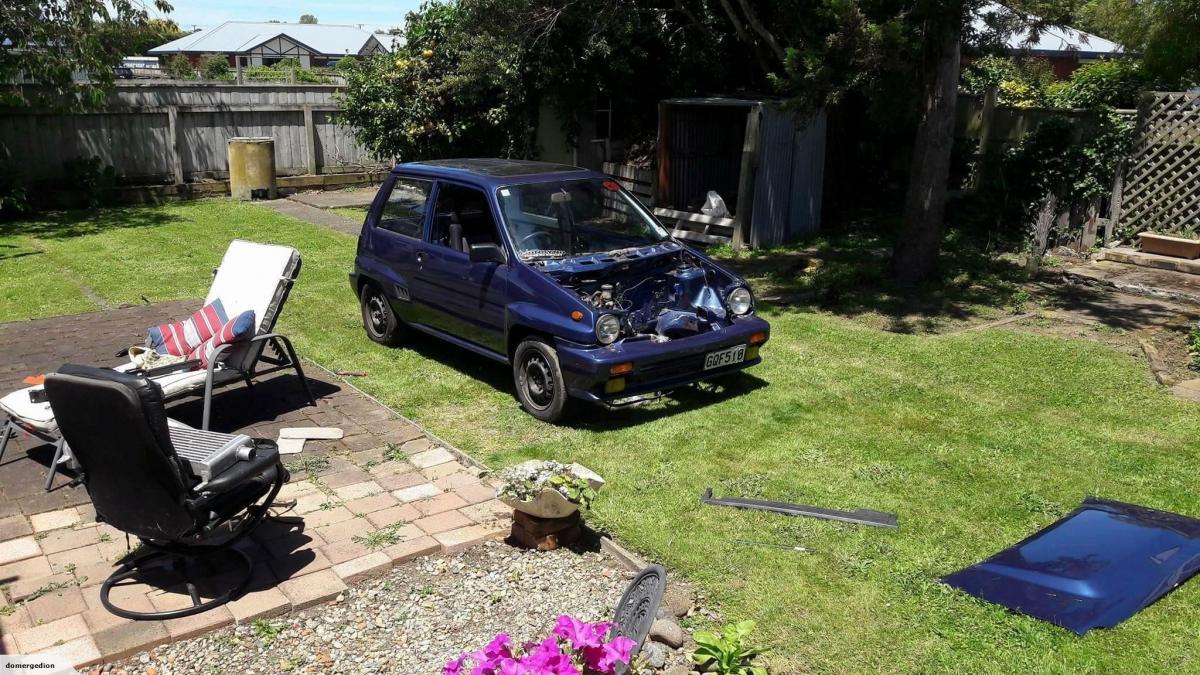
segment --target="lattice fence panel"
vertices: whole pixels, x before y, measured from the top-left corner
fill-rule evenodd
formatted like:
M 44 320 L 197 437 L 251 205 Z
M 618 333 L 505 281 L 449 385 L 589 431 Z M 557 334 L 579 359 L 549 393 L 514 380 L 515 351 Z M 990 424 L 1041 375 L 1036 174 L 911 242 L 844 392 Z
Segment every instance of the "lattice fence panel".
M 1124 191 L 1121 199 L 1119 225 L 1126 232 L 1149 230 L 1164 232 L 1194 232 L 1200 229 L 1200 93 L 1155 92 L 1146 96 L 1139 110 L 1139 118 L 1132 156 L 1127 165 Z

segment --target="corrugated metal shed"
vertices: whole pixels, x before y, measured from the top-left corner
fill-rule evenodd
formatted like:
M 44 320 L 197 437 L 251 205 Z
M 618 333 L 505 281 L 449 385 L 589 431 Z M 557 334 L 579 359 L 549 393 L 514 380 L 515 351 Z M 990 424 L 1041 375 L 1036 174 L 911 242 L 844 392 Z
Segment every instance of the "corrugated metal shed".
M 820 225 L 826 128 L 825 114 L 800 115 L 773 101 L 726 98 L 667 99 L 660 104 L 658 167 L 655 196 L 656 213 L 663 219 L 676 221 L 675 235 L 706 243 L 730 241 L 736 245 L 762 247 L 782 244 L 817 231 Z M 726 218 L 706 216 L 699 212 L 707 191 L 718 191 L 732 215 Z

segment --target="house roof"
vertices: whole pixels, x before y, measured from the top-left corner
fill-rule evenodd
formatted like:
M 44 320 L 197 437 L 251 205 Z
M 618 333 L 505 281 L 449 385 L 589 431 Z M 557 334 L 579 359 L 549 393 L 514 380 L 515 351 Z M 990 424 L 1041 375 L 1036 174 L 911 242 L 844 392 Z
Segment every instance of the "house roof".
M 210 30 L 196 32 L 151 49 L 147 53 L 152 55 L 182 53 L 242 53 L 282 35 L 308 48 L 318 54 L 333 55 L 357 54 L 374 36 L 385 50 L 389 50 L 389 40 L 380 39 L 372 33 L 354 26 L 322 24 L 302 24 L 228 21 Z
M 1079 56 L 1112 56 L 1126 53 L 1124 47 L 1107 39 L 1070 27 L 1047 27 L 1040 30 L 1035 37 L 1027 23 L 1039 21 L 1038 17 L 1028 16 L 1029 21 L 1019 22 L 1026 25 L 1004 35 L 1004 43 L 1008 50 L 1026 52 L 1046 56 L 1069 53 Z M 978 12 L 973 21 L 976 32 L 985 33 L 995 29 L 998 23 L 1005 23 L 1016 15 L 1012 10 L 998 3 L 986 3 Z

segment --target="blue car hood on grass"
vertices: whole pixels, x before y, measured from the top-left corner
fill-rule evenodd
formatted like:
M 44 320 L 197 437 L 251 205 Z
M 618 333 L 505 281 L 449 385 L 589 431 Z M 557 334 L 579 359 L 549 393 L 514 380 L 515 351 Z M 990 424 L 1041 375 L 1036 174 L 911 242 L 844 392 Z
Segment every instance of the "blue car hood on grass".
M 1115 626 L 1175 588 L 1200 570 L 1200 520 L 1144 507 L 1088 497 L 1075 511 L 1021 542 L 980 563 L 943 577 L 942 581 L 969 594 L 1055 624 L 1081 635 L 1093 628 Z

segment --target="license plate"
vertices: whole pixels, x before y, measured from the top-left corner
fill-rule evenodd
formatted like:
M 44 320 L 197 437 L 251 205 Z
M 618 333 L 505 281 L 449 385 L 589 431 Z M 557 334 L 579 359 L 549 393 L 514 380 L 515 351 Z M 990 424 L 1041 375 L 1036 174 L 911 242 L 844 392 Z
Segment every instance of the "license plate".
M 743 362 L 745 358 L 746 345 L 742 344 L 718 351 L 707 353 L 703 370 L 709 370 Z

